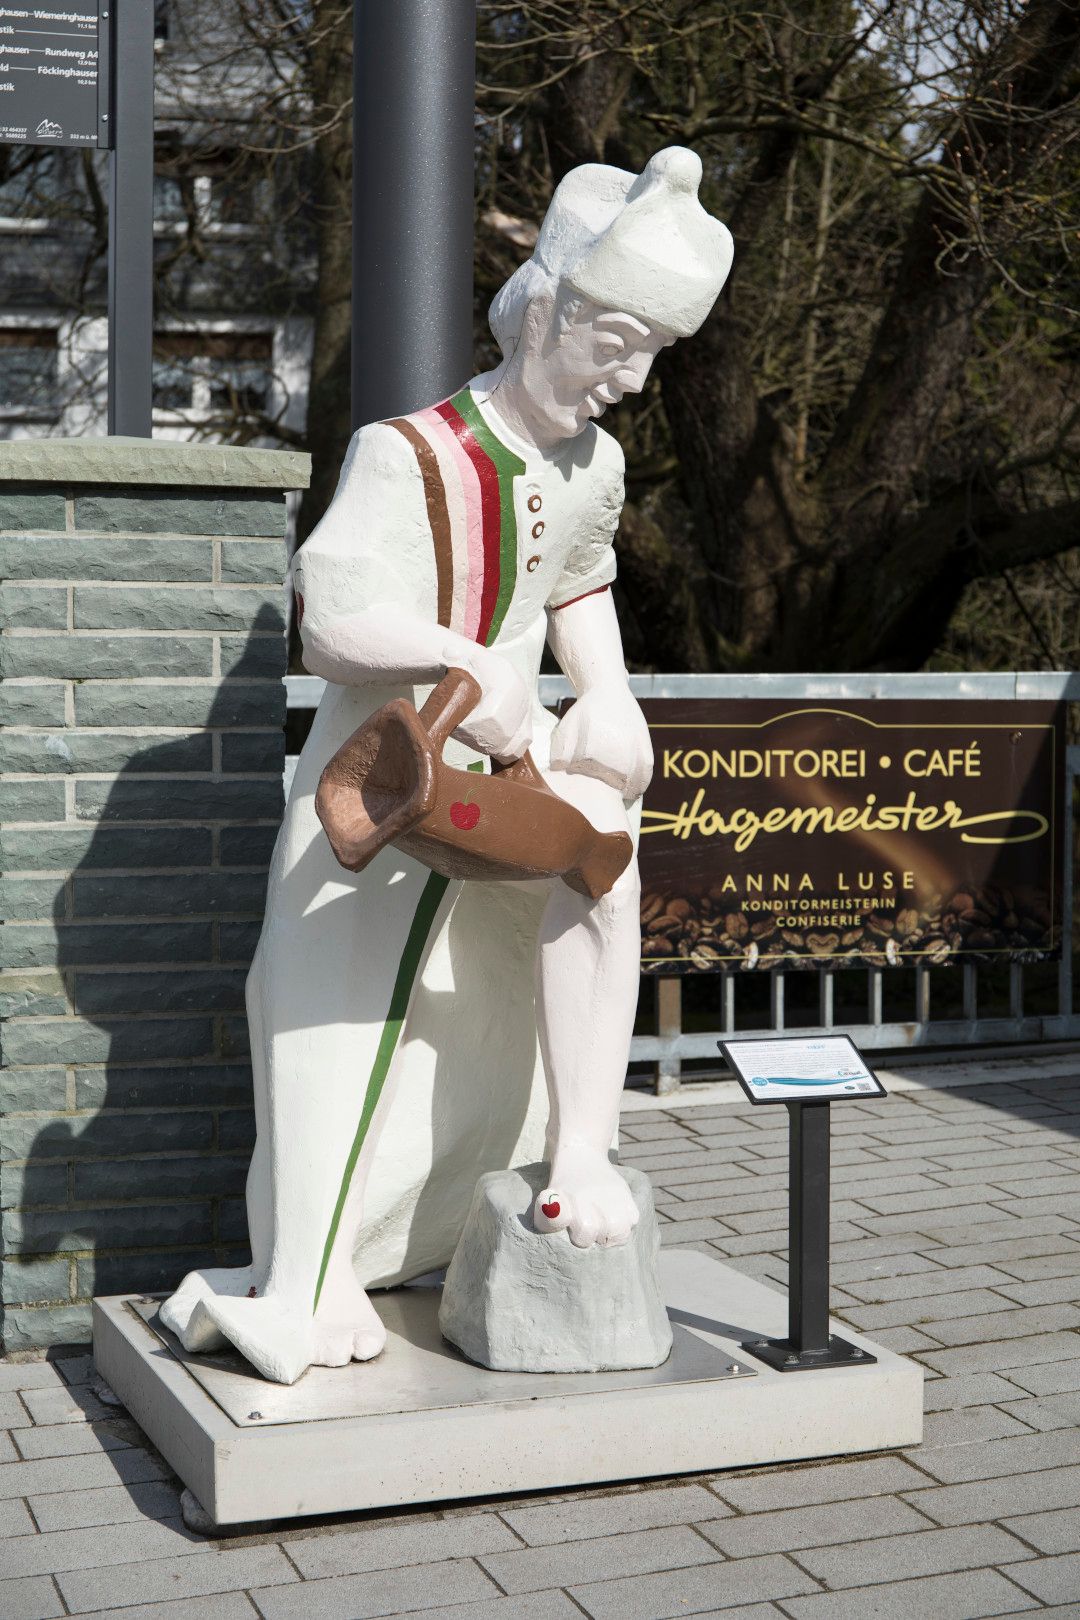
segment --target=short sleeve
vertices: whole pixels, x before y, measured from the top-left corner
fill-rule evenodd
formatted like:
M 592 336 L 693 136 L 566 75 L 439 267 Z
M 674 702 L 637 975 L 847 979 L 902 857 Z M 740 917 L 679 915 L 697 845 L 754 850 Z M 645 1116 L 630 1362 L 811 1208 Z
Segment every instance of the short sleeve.
M 337 487 L 326 513 L 292 561 L 293 586 L 303 605 L 304 630 L 319 630 L 332 621 L 384 603 L 404 606 L 423 616 L 436 617 L 436 581 L 433 549 L 419 466 L 406 438 L 387 423 L 375 423 L 361 429 L 350 442 Z
M 580 510 L 580 531 L 546 603 L 549 608 L 556 609 L 610 585 L 616 577 L 617 565 L 613 543 L 624 500 L 624 456 L 618 441 L 605 432 L 596 429 L 596 443 L 588 471 L 589 483 Z

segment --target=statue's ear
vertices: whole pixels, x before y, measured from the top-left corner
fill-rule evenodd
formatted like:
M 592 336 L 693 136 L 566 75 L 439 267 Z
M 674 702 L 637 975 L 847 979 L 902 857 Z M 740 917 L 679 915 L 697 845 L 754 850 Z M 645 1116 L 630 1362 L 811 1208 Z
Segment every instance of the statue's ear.
M 544 289 L 536 294 L 529 302 L 523 319 L 519 347 L 539 353 L 547 352 L 559 335 L 555 319 L 556 295 L 552 290 Z

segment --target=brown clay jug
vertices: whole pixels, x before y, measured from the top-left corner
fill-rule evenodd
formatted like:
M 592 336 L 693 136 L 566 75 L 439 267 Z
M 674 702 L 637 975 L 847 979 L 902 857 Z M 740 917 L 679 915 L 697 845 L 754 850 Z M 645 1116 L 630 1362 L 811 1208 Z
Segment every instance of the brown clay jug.
M 490 774 L 457 769 L 442 762 L 444 743 L 478 703 L 482 689 L 466 671 L 450 669 L 419 712 L 406 699 L 394 699 L 375 712 L 341 747 L 322 771 L 315 808 L 340 865 L 351 871 L 360 871 L 390 842 L 437 873 L 456 879 L 512 880 L 560 876 L 572 888 L 596 900 L 610 890 L 633 856 L 632 842 L 626 833 L 599 833 L 583 815 L 549 788 L 528 754 L 505 766 L 492 761 Z

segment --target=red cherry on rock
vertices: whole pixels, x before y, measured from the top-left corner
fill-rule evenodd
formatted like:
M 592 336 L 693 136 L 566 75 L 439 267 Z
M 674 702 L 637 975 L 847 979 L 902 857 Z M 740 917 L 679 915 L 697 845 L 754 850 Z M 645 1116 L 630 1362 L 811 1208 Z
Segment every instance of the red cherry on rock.
M 549 1219 L 553 1219 L 557 1218 L 561 1210 L 561 1205 L 557 1202 L 543 1203 L 541 1206 L 542 1213 Z
M 454 826 L 462 830 L 472 830 L 479 821 L 481 813 L 480 806 L 475 803 L 466 803 L 458 801 L 450 805 L 450 818 Z

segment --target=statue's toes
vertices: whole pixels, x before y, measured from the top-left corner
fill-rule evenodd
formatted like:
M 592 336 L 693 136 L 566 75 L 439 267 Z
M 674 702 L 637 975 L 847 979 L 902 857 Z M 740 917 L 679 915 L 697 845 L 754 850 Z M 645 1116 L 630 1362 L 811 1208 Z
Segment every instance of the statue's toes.
M 353 1336 L 352 1347 L 352 1358 L 361 1361 L 373 1359 L 381 1353 L 386 1343 L 386 1330 L 380 1324 L 378 1328 L 369 1327 L 356 1331 Z

